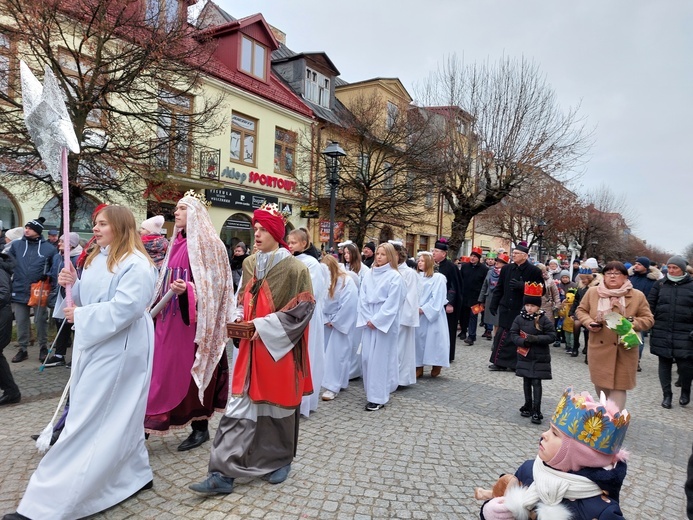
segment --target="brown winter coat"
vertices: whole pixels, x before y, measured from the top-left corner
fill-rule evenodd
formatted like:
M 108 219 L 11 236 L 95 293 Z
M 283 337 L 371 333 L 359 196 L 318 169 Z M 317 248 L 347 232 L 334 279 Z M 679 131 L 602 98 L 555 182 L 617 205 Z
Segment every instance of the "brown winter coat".
M 636 375 L 639 353 L 638 347 L 627 350 L 622 346 L 617 344 L 617 334 L 604 326 L 600 332 L 589 332 L 588 361 L 591 379 L 595 386 L 611 390 L 630 390 L 636 386 Z M 634 331 L 641 331 L 650 329 L 654 323 L 654 318 L 647 302 L 645 295 L 640 291 L 632 289 L 625 295 L 626 307 L 625 317 L 633 317 Z M 596 287 L 590 287 L 582 299 L 575 315 L 580 322 L 585 325 L 594 321 L 597 314 L 599 296 Z M 616 312 L 620 312 L 616 305 L 612 310 Z

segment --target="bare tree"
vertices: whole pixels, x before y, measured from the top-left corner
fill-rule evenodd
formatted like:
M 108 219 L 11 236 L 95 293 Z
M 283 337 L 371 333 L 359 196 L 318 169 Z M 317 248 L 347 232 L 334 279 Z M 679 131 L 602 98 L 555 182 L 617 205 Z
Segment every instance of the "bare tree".
M 553 91 L 536 65 L 524 59 L 503 58 L 495 64 L 489 63 L 466 65 L 453 55 L 426 79 L 416 90 L 417 101 L 425 106 L 449 107 L 445 138 L 441 139 L 448 151 L 441 154 L 440 174 L 435 178 L 454 215 L 450 244 L 455 251 L 462 244 L 470 221 L 476 215 L 497 204 L 538 171 L 563 179 L 576 173 L 591 145 L 591 132 L 587 130 L 577 108 L 562 111 Z
M 115 196 L 130 201 L 142 201 L 142 191 L 170 193 L 172 186 L 168 179 L 171 173 L 187 174 L 195 166 L 192 143 L 219 132 L 222 123 L 219 112 L 223 97 L 202 96 L 200 88 L 204 75 L 211 65 L 212 47 L 187 21 L 185 9 L 173 12 L 165 2 L 126 2 L 106 0 L 44 0 L 40 2 L 21 0 L 0 0 L 3 14 L 9 22 L 1 30 L 12 42 L 16 57 L 23 58 L 36 73 L 48 67 L 54 72 L 62 89 L 75 132 L 81 142 L 81 154 L 70 154 L 68 161 L 71 211 L 74 217 L 77 198 L 90 194 L 109 201 Z M 13 57 L 10 63 L 7 89 L 0 89 L 0 165 L 4 182 L 12 182 L 31 191 L 43 190 L 56 196 L 61 195 L 61 188 L 45 170 L 24 126 L 18 68 L 19 60 Z
M 340 183 L 336 214 L 338 219 L 344 220 L 349 227 L 349 238 L 361 246 L 373 226 L 387 226 L 403 228 L 431 213 L 431 207 L 427 205 L 427 194 L 434 192 L 430 178 L 437 172 L 436 156 L 439 152 L 438 134 L 432 120 L 416 107 L 402 106 L 395 107 L 377 94 L 360 94 L 349 101 L 349 114 L 342 114 L 343 126 L 331 125 L 326 133 L 330 140 L 339 142 L 348 155 L 340 161 L 339 171 Z M 310 190 L 320 203 L 323 215 L 329 203 L 326 190 L 328 173 L 324 164 L 319 164 L 317 183 L 310 185 L 302 183 L 301 188 L 305 195 Z M 303 156 L 309 158 L 319 157 L 326 143 L 304 139 L 300 141 L 311 143 L 313 149 L 304 151 Z

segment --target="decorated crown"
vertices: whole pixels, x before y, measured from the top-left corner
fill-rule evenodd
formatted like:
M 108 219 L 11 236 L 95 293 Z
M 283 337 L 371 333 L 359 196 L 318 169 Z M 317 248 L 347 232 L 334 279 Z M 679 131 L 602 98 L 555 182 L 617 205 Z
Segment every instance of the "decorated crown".
M 498 254 L 494 252 L 490 252 L 487 254 L 487 258 L 491 258 L 493 259 L 497 258 Z
M 572 387 L 568 387 L 563 394 L 551 420 L 555 427 L 569 437 L 599 452 L 610 455 L 617 453 L 622 446 L 630 421 L 630 415 L 625 409 L 619 412 L 614 404 L 607 401 L 602 392 L 600 402 L 595 402 L 589 393 L 574 394 Z
M 473 247 L 471 251 L 471 254 L 476 254 L 480 257 L 483 256 L 483 252 L 482 248 L 477 246 L 478 247 Z
M 582 267 L 582 265 L 579 269 L 578 274 L 587 274 L 592 275 L 593 273 L 591 268 L 587 267 Z
M 255 211 L 265 211 L 276 217 L 280 217 L 285 224 L 289 215 L 288 211 L 280 211 L 278 205 L 275 203 L 270 203 L 265 202 Z
M 190 197 L 194 198 L 200 202 L 204 207 L 208 208 L 211 206 L 211 202 L 206 199 L 203 195 L 193 190 L 187 190 L 189 191 L 185 192 L 184 197 Z
M 524 295 L 527 296 L 537 297 L 541 298 L 543 294 L 543 290 L 544 288 L 543 284 L 535 282 L 525 282 Z

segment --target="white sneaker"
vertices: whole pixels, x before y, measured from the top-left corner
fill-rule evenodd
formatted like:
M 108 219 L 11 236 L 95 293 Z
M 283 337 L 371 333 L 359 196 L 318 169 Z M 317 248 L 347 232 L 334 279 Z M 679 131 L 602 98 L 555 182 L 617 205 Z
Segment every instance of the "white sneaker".
M 337 395 L 336 393 L 329 390 L 326 390 L 322 395 L 322 397 L 321 397 L 323 401 L 330 401 L 335 399 Z

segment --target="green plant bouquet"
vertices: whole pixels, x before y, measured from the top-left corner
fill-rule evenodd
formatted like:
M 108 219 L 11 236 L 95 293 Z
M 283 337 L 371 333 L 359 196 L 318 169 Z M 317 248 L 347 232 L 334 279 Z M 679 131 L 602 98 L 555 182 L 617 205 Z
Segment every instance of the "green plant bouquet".
M 625 349 L 629 350 L 637 346 L 642 342 L 640 336 L 633 328 L 633 324 L 627 318 L 616 312 L 610 312 L 605 315 L 605 321 L 607 328 L 617 333 L 619 337 L 619 342 Z

